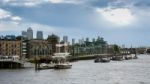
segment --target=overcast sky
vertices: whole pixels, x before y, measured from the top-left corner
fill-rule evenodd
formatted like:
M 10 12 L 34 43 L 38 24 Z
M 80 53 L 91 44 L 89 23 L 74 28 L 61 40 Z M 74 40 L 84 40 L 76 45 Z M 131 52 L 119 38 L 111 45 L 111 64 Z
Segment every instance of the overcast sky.
M 113 43 L 121 45 L 124 44 L 128 46 L 132 45 L 133 46 L 149 46 L 150 44 L 150 0 L 0 0 L 0 35 L 12 34 L 19 35 L 20 35 L 22 30 L 26 30 L 28 27 L 32 27 L 33 31 L 34 29 L 34 34 L 35 34 L 37 30 L 41 30 L 44 32 L 44 36 L 45 38 L 50 34 L 54 33 L 60 35 L 58 36 L 68 35 L 70 39 L 72 38 L 76 38 L 76 39 L 89 37 L 91 39 L 98 36 L 104 37 L 105 40 L 109 43 Z

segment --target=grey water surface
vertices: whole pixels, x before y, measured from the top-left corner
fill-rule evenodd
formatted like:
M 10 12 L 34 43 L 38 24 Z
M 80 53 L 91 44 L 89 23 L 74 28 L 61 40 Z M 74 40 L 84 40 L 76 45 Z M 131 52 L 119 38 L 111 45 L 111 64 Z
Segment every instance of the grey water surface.
M 74 62 L 72 63 L 73 65 L 71 69 L 57 70 L 51 69 L 36 71 L 35 72 L 34 68 L 30 68 L 14 70 L 0 70 L 0 84 L 150 84 L 150 55 L 140 55 L 138 57 L 140 58 L 136 59 L 119 61 L 112 61 L 109 63 L 94 63 L 94 60 L 90 60 Z

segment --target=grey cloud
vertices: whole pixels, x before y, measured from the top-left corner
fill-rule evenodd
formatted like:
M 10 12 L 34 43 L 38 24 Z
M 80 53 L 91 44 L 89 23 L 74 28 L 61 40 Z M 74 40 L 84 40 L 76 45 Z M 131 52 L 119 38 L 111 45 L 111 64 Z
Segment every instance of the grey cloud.
M 150 5 L 150 1 L 148 0 L 139 0 L 135 2 L 134 5 L 136 7 L 145 8 L 146 7 L 147 8 L 148 7 L 149 9 Z

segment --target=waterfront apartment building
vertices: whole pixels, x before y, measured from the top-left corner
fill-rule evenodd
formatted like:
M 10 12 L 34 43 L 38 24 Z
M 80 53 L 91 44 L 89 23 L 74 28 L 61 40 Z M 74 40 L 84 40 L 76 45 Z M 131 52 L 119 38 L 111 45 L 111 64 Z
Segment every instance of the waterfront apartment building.
M 21 56 L 21 41 L 15 40 L 0 40 L 0 55 L 3 56 L 13 56 L 14 55 Z
M 59 42 L 59 37 L 57 35 L 51 34 L 53 35 L 49 35 L 47 39 L 48 43 L 52 45 L 52 54 L 56 53 L 56 44 L 60 43 Z
M 28 48 L 28 53 L 27 54 L 28 58 L 32 58 L 36 57 L 39 58 L 50 57 L 52 54 L 52 49 L 50 44 L 48 44 L 48 41 L 44 40 L 30 40 L 29 42 L 28 40 L 27 48 L 28 46 L 27 50 Z
M 72 46 L 72 54 L 75 55 L 81 55 L 96 54 L 102 54 L 107 53 L 107 47 L 108 45 L 106 41 L 103 40 L 105 39 L 98 37 L 97 40 L 91 41 L 93 42 L 89 41 L 89 38 L 86 38 L 86 41 L 82 41 L 80 38 L 79 43 L 76 43 L 76 44 Z

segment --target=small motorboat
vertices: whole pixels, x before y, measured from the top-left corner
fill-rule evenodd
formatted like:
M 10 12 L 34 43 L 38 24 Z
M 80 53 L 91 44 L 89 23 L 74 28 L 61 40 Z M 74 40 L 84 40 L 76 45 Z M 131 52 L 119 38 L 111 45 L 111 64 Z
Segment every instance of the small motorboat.
M 55 64 L 49 64 L 44 63 L 40 64 L 40 66 L 36 69 L 40 70 L 49 69 L 53 69 L 55 66 Z
M 138 57 L 136 56 L 134 56 L 133 59 L 138 59 Z
M 101 61 L 100 57 L 98 57 L 93 61 L 96 63 L 101 62 Z
M 105 58 L 101 58 L 101 62 L 110 62 L 110 58 L 106 57 Z
M 138 59 L 137 55 L 135 54 L 136 55 L 131 58 L 133 59 Z
M 133 58 L 132 57 L 131 55 L 127 55 L 126 57 L 125 55 L 125 60 L 129 60 Z
M 117 61 L 122 61 L 123 59 L 123 57 L 121 56 L 114 56 L 113 55 L 112 60 Z
M 67 62 L 65 63 L 56 64 L 54 68 L 57 69 L 70 69 L 72 66 L 72 64 Z
M 106 62 L 110 62 L 110 58 L 106 57 L 98 57 L 93 61 L 96 63 L 101 62 L 105 63 Z
M 138 59 L 137 54 L 136 52 L 135 55 L 131 58 L 135 59 Z

